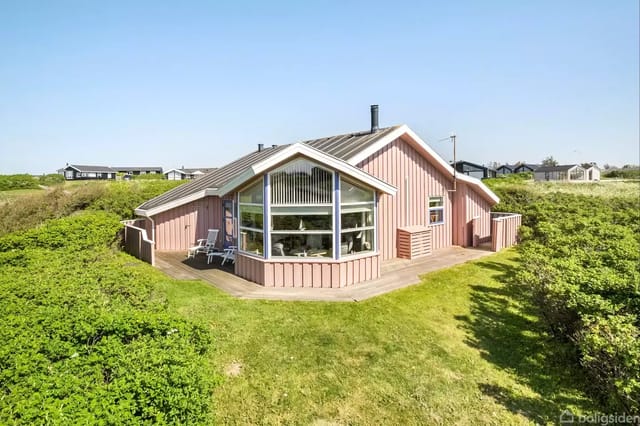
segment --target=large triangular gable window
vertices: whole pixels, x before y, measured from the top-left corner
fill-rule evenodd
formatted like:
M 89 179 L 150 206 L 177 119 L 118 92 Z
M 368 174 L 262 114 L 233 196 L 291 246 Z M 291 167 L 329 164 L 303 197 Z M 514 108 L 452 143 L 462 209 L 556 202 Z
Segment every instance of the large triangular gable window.
M 306 159 L 298 159 L 270 173 L 271 200 L 270 213 L 272 256 L 315 257 L 333 257 L 333 183 L 334 175 L 332 171 Z

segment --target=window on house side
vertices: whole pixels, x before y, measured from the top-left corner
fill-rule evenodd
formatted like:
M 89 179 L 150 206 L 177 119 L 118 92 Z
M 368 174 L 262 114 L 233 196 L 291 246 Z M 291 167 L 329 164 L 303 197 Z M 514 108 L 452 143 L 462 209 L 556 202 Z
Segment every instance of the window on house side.
M 261 178 L 258 182 L 240 192 L 239 199 L 239 216 L 240 220 L 239 227 L 239 249 L 244 252 L 260 255 L 264 253 L 263 207 L 263 182 Z
M 428 211 L 429 217 L 429 224 L 431 225 L 444 223 L 444 202 L 443 197 L 429 197 L 429 207 Z

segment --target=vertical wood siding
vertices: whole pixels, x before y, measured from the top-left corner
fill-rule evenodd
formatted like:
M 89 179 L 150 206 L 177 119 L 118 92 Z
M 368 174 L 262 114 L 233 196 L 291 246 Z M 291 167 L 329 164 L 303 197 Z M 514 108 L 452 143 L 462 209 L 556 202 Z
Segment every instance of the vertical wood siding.
M 466 197 L 466 223 L 473 223 L 473 226 L 470 226 L 471 234 L 467 239 L 467 245 L 476 245 L 475 243 L 482 243 L 489 242 L 491 237 L 491 219 L 490 214 L 491 206 L 488 201 L 481 197 L 481 195 L 467 186 Z
M 126 224 L 124 230 L 124 239 L 125 251 L 133 256 L 154 266 L 154 245 L 152 241 L 148 239 L 147 231 L 144 229 L 131 224 Z
M 499 251 L 504 248 L 510 247 L 518 243 L 518 232 L 522 218 L 520 214 L 502 213 L 494 213 L 491 222 L 491 233 L 492 251 Z
M 490 214 L 490 204 L 480 194 L 463 182 L 457 181 L 457 192 L 450 192 L 453 188 L 453 178 L 440 172 L 410 145 L 399 138 L 387 146 L 358 164 L 361 169 L 395 186 L 397 190 L 396 196 L 382 195 L 379 200 L 378 211 L 379 232 L 378 239 L 380 252 L 385 260 L 398 256 L 397 245 L 397 229 L 401 227 L 418 226 L 428 226 L 432 231 L 432 246 L 434 250 L 452 245 L 472 246 L 474 234 L 479 242 L 489 241 L 491 233 Z M 428 199 L 432 196 L 442 196 L 444 201 L 444 224 L 428 225 Z M 472 223 L 477 216 L 475 229 Z
M 218 197 L 205 197 L 154 216 L 156 230 L 155 235 L 156 249 L 161 250 L 185 250 L 195 244 L 197 239 L 206 238 L 208 229 L 222 229 L 223 225 L 222 210 L 222 199 Z M 218 244 L 221 244 L 222 231 L 219 236 Z M 223 199 L 233 199 L 232 195 Z
M 338 288 L 353 285 L 361 282 L 378 278 L 380 274 L 380 263 L 378 255 L 374 255 L 338 261 L 295 260 L 290 262 L 282 261 L 270 261 L 238 253 L 236 260 L 235 273 L 246 279 L 268 287 L 297 287 L 320 288 Z
M 378 247 L 383 259 L 397 258 L 397 228 L 412 226 L 429 226 L 432 231 L 432 248 L 437 249 L 453 245 L 452 218 L 453 197 L 448 190 L 452 189 L 452 178 L 441 173 L 413 148 L 400 138 L 393 142 L 361 162 L 358 166 L 368 173 L 396 187 L 397 191 L 396 196 L 384 195 L 380 197 L 378 208 Z M 428 225 L 428 200 L 430 196 L 442 196 L 444 203 L 444 224 Z

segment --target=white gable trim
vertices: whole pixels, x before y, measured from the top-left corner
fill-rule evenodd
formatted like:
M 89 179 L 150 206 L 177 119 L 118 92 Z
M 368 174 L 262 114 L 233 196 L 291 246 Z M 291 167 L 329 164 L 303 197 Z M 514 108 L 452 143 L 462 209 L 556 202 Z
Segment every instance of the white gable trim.
M 424 141 L 406 125 L 402 125 L 367 148 L 347 160 L 348 163 L 355 166 L 370 156 L 374 154 L 395 140 L 405 135 L 409 137 L 413 143 L 424 156 L 436 163 L 440 170 L 452 177 L 476 187 L 488 198 L 495 203 L 499 203 L 499 197 L 478 179 L 466 175 L 462 173 L 456 173 L 453 168 Z
M 296 155 L 301 155 L 316 161 L 322 165 L 331 168 L 347 175 L 377 190 L 395 196 L 396 188 L 343 161 L 302 143 L 296 143 L 284 149 L 262 161 L 251 166 L 220 188 L 208 188 L 178 199 L 147 210 L 138 208 L 134 210 L 138 216 L 150 217 L 171 209 L 208 196 L 217 196 L 221 197 L 231 192 L 252 178 L 263 174 L 279 164 Z
M 396 194 L 396 188 L 369 174 L 356 167 L 303 143 L 296 143 L 282 150 L 262 161 L 254 165 L 220 188 L 217 195 L 222 196 L 243 184 L 245 182 L 255 176 L 261 175 L 279 164 L 296 155 L 302 155 L 314 160 L 323 165 L 348 175 L 382 192 L 392 195 Z
M 183 175 L 186 174 L 185 172 L 179 169 L 171 169 L 166 171 L 162 174 L 167 175 L 172 172 L 177 172 Z
M 146 217 L 150 217 L 171 209 L 181 206 L 188 203 L 205 197 L 211 195 L 217 195 L 212 193 L 216 190 L 214 189 L 204 189 L 176 200 L 174 200 L 156 207 L 149 209 L 144 209 L 136 208 L 134 211 L 137 215 Z

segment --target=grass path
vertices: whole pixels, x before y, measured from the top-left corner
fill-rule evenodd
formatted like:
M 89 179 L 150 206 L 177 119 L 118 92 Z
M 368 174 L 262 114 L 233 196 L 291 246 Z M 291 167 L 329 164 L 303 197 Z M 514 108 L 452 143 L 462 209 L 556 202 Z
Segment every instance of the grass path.
M 509 424 L 556 423 L 561 411 L 570 407 L 575 413 L 593 410 L 592 403 L 575 388 L 577 374 L 571 372 L 562 361 L 563 356 L 540 330 L 535 315 L 502 284 L 512 273 L 516 254 L 510 250 L 484 259 L 426 275 L 422 284 L 359 303 L 282 302 L 235 299 L 202 282 L 165 281 L 171 307 L 185 316 L 203 320 L 212 327 L 216 340 L 210 362 L 226 379 L 214 392 L 216 420 L 221 423 L 372 424 Z

